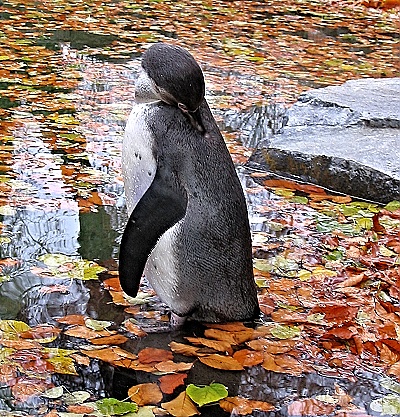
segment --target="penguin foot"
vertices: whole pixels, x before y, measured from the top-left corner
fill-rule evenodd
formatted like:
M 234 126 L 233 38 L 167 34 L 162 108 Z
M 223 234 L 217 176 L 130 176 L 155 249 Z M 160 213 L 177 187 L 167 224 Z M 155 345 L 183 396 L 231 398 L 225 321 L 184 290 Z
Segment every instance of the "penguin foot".
M 170 322 L 170 326 L 172 330 L 177 330 L 183 327 L 183 326 L 186 321 L 187 317 L 185 316 L 180 316 L 175 313 L 171 311 Z

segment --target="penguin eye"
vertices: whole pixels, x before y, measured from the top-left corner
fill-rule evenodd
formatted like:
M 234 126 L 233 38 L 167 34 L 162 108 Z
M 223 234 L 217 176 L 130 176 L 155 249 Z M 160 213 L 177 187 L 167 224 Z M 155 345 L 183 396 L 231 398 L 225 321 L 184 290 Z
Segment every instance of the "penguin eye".
M 189 113 L 189 111 L 187 107 L 182 103 L 178 103 L 178 105 L 177 103 L 178 107 L 181 111 L 185 113 Z

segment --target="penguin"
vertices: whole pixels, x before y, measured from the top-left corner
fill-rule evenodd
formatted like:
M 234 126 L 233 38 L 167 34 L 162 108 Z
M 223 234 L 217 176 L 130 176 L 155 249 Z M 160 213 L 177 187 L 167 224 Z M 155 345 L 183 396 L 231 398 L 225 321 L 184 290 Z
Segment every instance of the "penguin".
M 119 279 L 123 291 L 133 297 L 137 294 L 143 273 L 159 297 L 182 322 L 187 318 L 202 322 L 224 322 L 254 320 L 259 314 L 256 284 L 253 276 L 251 235 L 244 193 L 228 150 L 205 98 L 205 83 L 202 70 L 190 53 L 184 48 L 164 43 L 155 43 L 143 54 L 140 73 L 135 84 L 135 104 L 126 125 L 122 149 L 122 167 L 129 218 L 121 240 L 119 259 Z

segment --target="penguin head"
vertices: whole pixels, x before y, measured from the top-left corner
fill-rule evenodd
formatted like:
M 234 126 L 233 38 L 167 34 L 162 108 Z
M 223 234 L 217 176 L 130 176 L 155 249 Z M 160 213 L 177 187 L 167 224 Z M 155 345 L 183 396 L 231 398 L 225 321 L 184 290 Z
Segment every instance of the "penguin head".
M 183 48 L 178 46 L 161 43 L 156 43 L 149 48 L 142 57 L 142 69 L 135 86 L 135 98 L 137 102 L 147 102 L 156 100 L 160 100 L 170 105 L 177 106 L 187 116 L 194 127 L 200 131 L 204 131 L 198 112 L 198 110 L 204 98 L 205 92 L 205 86 L 204 77 L 201 69 L 191 54 Z

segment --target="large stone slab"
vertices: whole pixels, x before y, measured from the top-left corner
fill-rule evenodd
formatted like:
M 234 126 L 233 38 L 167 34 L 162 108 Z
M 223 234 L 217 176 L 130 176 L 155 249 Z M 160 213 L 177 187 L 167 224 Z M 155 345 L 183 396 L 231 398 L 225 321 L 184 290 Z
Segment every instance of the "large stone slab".
M 249 161 L 250 166 L 294 177 L 323 186 L 327 188 L 361 198 L 385 203 L 395 199 L 400 199 L 400 77 L 389 79 L 363 79 L 349 81 L 340 86 L 333 86 L 309 91 L 301 95 L 297 103 L 291 107 L 287 113 L 288 121 L 281 132 L 272 136 L 269 145 L 256 150 Z

